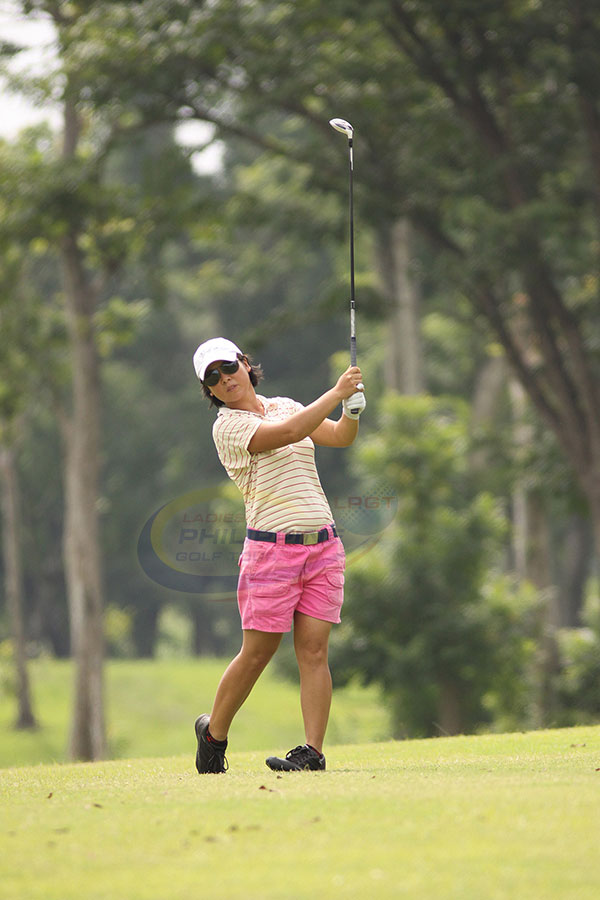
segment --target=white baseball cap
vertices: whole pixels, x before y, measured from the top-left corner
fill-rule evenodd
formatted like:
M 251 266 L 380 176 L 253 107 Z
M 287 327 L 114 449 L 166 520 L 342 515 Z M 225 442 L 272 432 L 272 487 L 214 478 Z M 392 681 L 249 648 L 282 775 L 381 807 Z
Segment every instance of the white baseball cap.
M 238 355 L 242 355 L 242 351 L 233 342 L 221 337 L 216 337 L 208 340 L 199 345 L 193 356 L 193 361 L 196 374 L 199 379 L 203 382 L 206 370 L 211 364 L 217 361 L 233 361 L 237 359 Z

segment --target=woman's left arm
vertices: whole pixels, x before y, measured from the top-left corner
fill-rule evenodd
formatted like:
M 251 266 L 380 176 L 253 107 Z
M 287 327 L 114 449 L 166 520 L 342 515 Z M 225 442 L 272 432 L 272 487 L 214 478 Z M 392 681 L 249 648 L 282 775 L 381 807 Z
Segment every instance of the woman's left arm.
M 351 445 L 354 441 L 357 435 L 359 422 L 358 418 L 352 419 L 343 414 L 337 422 L 330 419 L 326 419 L 309 435 L 316 445 L 334 447 L 346 447 Z

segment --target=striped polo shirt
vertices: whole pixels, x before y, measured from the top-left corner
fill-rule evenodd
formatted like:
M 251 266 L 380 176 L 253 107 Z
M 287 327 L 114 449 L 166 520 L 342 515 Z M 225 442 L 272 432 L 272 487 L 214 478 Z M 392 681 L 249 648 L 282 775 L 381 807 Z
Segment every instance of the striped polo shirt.
M 283 421 L 304 407 L 290 398 L 266 398 L 257 394 L 265 409 L 265 416 L 254 412 L 221 407 L 213 427 L 213 437 L 219 457 L 229 476 L 239 488 L 244 498 L 247 526 L 253 529 L 288 533 L 315 531 L 334 521 L 316 470 L 313 441 L 308 437 L 296 443 L 268 451 L 252 454 L 248 449 L 251 438 L 262 423 Z

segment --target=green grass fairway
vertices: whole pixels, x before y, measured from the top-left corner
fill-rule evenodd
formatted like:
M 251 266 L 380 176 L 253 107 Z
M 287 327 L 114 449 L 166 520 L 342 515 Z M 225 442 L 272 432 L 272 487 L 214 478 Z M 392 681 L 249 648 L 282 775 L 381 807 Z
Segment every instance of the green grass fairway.
M 542 732 L 328 747 L 328 772 L 277 775 L 264 767 L 265 751 L 230 752 L 228 774 L 197 776 L 191 754 L 169 758 L 119 760 L 105 763 L 6 769 L 2 774 L 0 893 L 2 900 L 181 900 L 206 897 L 221 900 L 316 900 L 320 898 L 455 898 L 459 900 L 596 900 L 600 895 L 600 726 Z

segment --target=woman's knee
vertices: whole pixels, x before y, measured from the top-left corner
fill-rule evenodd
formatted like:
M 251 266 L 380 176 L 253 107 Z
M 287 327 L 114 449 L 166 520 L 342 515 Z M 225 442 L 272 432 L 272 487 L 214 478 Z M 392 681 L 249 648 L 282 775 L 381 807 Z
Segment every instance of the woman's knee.
M 298 642 L 295 647 L 296 656 L 299 665 L 314 668 L 328 665 L 328 642 L 313 640 L 315 641 Z
M 270 661 L 278 648 L 281 638 L 280 634 L 267 636 L 263 639 L 249 638 L 245 638 L 242 646 L 241 655 L 245 664 L 253 669 L 261 671 Z
M 328 649 L 331 624 L 302 615 L 297 615 L 295 620 L 294 637 L 294 644 L 296 656 L 299 666 L 309 666 L 315 668 L 328 665 Z

